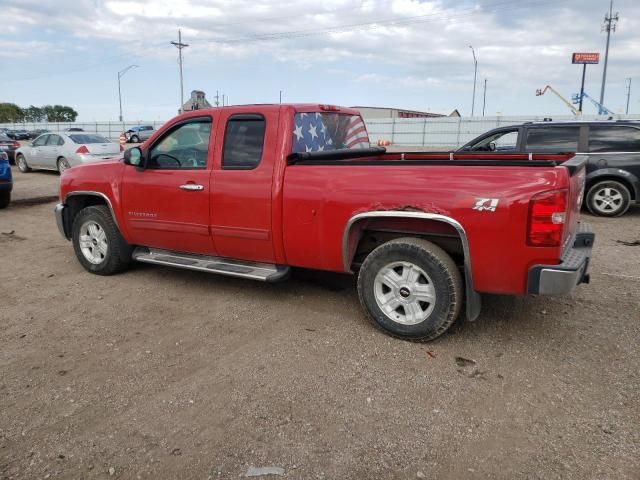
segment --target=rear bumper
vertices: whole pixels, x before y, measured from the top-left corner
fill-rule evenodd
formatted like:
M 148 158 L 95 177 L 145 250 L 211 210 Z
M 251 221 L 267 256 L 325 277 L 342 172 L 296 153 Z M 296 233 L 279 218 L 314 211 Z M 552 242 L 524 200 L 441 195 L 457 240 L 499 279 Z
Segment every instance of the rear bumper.
M 582 283 L 589 283 L 589 276 L 588 269 L 595 236 L 590 225 L 581 222 L 572 247 L 565 252 L 561 259 L 561 263 L 557 265 L 537 265 L 530 268 L 528 275 L 528 285 L 527 292 L 531 294 L 558 295 L 570 293 L 578 285 Z
M 60 233 L 65 239 L 70 240 L 71 236 L 66 227 L 68 223 L 67 219 L 68 209 L 67 205 L 60 203 L 62 204 L 57 204 L 54 210 L 56 221 L 57 226 Z

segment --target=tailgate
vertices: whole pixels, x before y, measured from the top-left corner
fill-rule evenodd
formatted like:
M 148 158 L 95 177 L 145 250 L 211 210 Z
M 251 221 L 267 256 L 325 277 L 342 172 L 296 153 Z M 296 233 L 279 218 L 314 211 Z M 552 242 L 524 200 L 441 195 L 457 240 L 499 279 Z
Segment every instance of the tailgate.
M 577 232 L 581 208 L 584 196 L 587 158 L 583 156 L 577 156 L 572 159 L 562 164 L 560 168 L 567 167 L 569 174 L 568 203 L 566 225 L 563 242 L 563 252 L 573 245 L 573 240 Z

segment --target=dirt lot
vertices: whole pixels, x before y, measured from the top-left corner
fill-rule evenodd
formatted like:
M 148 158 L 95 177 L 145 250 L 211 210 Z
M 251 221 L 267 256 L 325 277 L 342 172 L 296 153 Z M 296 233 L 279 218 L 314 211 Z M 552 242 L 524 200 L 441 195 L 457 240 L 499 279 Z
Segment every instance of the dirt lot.
M 252 467 L 282 467 L 283 477 L 298 479 L 524 478 L 531 479 L 640 479 L 640 352 L 640 247 L 621 244 L 640 240 L 640 207 L 620 219 L 608 220 L 589 217 L 597 232 L 591 282 L 567 297 L 484 298 L 484 310 L 478 322 L 461 324 L 432 344 L 414 344 L 392 339 L 370 327 L 360 310 L 351 277 L 299 271 L 286 283 L 273 285 L 144 265 L 116 277 L 91 276 L 80 267 L 69 243 L 59 237 L 52 214 L 53 203 L 33 205 L 22 202 L 0 213 L 0 283 L 3 287 L 0 311 L 0 478 L 239 478 Z M 56 176 L 44 173 L 16 174 L 16 193 L 40 182 L 55 190 Z

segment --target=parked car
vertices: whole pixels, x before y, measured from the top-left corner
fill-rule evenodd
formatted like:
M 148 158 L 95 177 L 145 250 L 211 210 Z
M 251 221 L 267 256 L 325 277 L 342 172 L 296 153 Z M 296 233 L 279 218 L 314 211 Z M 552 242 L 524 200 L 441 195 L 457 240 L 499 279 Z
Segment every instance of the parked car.
M 25 173 L 35 169 L 57 170 L 61 173 L 68 168 L 78 165 L 119 156 L 122 150 L 119 144 L 99 135 L 79 132 L 68 132 L 66 133 L 47 133 L 40 136 L 28 145 L 23 146 L 16 150 L 16 163 L 20 171 Z
M 0 151 L 0 209 L 6 208 L 9 204 L 11 199 L 11 194 L 13 186 L 12 174 L 7 154 L 4 152 Z
M 582 121 L 578 122 L 533 122 L 494 129 L 480 136 L 463 146 L 460 151 L 497 151 L 521 153 L 538 152 L 575 152 L 588 158 L 587 167 L 585 205 L 593 215 L 612 217 L 624 214 L 633 203 L 640 203 L 640 122 L 618 121 Z
M 4 152 L 8 157 L 9 163 L 15 163 L 15 152 L 20 146 L 19 142 L 9 137 L 5 133 L 0 133 L 0 152 Z
M 64 129 L 66 130 L 64 131 L 68 132 L 83 132 L 85 131 L 81 128 L 77 127 L 72 127 Z
M 29 134 L 30 133 L 25 130 L 21 129 L 15 129 L 11 130 L 7 130 L 6 135 L 15 140 L 28 140 L 29 138 Z
M 126 142 L 136 143 L 143 142 L 153 135 L 155 131 L 153 126 L 145 125 L 146 126 L 140 125 L 142 126 L 136 126 L 129 129 L 125 132 Z
M 125 150 L 124 159 L 107 161 L 72 169 L 60 177 L 60 203 L 54 211 L 61 234 L 72 242 L 77 259 L 88 272 L 106 276 L 125 269 L 130 260 L 272 282 L 286 278 L 292 266 L 348 273 L 358 272 L 358 292 L 361 304 L 374 324 L 392 335 L 413 340 L 428 341 L 444 333 L 458 317 L 465 297 L 467 318 L 474 321 L 480 313 L 480 292 L 503 294 L 563 294 L 589 279 L 587 272 L 594 236 L 587 225 L 579 223 L 579 206 L 584 187 L 586 159 L 562 155 L 508 156 L 467 153 L 386 153 L 382 147 L 370 147 L 366 127 L 356 110 L 326 105 L 251 105 L 199 110 L 185 113 L 168 122 L 143 145 Z
M 29 139 L 33 140 L 34 139 L 43 134 L 49 132 L 49 130 L 45 129 L 36 129 L 29 132 Z

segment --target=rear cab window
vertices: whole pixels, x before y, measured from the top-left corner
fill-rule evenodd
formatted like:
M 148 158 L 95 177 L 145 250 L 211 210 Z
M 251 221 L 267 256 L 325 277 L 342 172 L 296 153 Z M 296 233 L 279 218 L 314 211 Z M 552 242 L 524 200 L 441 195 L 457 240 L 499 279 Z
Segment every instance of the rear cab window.
M 323 151 L 328 151 L 340 149 L 355 149 L 370 148 L 370 143 L 365 124 L 359 115 L 330 112 L 304 112 L 294 114 L 294 123 L 292 135 L 292 153 Z
M 632 127 L 597 125 L 591 125 L 589 129 L 589 152 L 640 152 L 640 129 Z
M 231 169 L 248 170 L 256 168 L 260 164 L 262 157 L 264 144 L 266 123 L 265 118 L 259 114 L 237 114 L 229 117 L 225 130 L 222 163 L 222 169 Z

